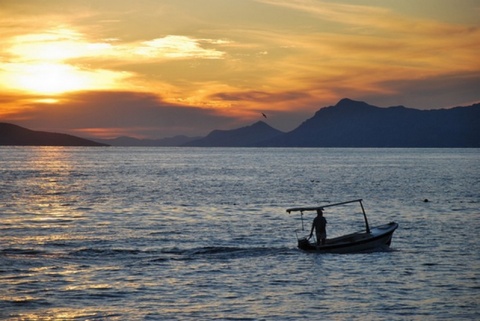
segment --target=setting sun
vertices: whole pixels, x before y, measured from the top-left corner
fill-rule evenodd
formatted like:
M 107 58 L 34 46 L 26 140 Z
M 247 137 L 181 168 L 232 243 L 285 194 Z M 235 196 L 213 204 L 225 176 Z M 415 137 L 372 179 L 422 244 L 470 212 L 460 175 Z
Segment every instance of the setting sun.
M 68 92 L 104 89 L 111 89 L 116 87 L 116 80 L 124 78 L 128 73 L 124 72 L 118 72 L 96 68 L 90 68 L 88 64 L 75 63 L 74 60 L 89 57 L 95 57 L 108 52 L 111 47 L 109 43 L 92 43 L 85 40 L 82 34 L 67 28 L 60 28 L 56 29 L 50 29 L 43 32 L 23 35 L 12 38 L 8 53 L 16 58 L 15 62 L 3 62 L 2 67 L 6 75 L 0 81 L 4 80 L 4 86 L 19 91 L 39 95 L 60 95 Z
M 24 90 L 39 94 L 54 95 L 69 91 L 74 91 L 89 88 L 91 82 L 88 76 L 75 68 L 67 65 L 57 64 L 36 64 L 32 65 L 19 66 L 17 73 L 13 77 L 13 85 Z

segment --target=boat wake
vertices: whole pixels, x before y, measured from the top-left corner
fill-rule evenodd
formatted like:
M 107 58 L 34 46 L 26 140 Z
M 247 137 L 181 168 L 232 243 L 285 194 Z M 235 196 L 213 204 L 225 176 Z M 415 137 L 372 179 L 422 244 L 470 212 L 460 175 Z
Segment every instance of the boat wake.
M 188 249 L 183 249 L 173 248 L 175 249 L 162 250 L 162 254 L 169 254 L 173 260 L 177 260 L 216 259 L 222 260 L 243 258 L 250 257 L 262 257 L 272 255 L 288 255 L 296 252 L 296 250 L 290 248 L 252 247 L 235 247 L 213 246 L 209 246 L 205 247 L 201 247 Z
M 283 255 L 288 255 L 296 253 L 296 249 L 281 247 L 242 247 L 220 246 L 204 246 L 206 247 L 184 248 L 180 248 L 176 247 L 172 248 L 154 249 L 143 250 L 141 249 L 89 247 L 62 252 L 41 251 L 32 249 L 23 249 L 13 248 L 0 251 L 0 257 L 11 258 L 41 258 L 54 257 L 61 260 L 106 261 L 117 260 L 121 261 L 136 260 L 158 261 L 181 260 L 212 260 L 210 259 L 222 260 Z

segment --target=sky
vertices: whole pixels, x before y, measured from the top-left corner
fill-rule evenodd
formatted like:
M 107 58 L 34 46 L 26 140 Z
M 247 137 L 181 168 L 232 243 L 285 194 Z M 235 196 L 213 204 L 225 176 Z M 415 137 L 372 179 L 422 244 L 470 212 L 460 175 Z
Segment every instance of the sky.
M 0 0 L 0 122 L 8 122 L 36 130 L 59 132 L 90 138 L 110 138 L 128 136 L 139 138 L 163 138 L 177 135 L 204 136 L 214 129 L 232 129 L 250 125 L 261 120 L 282 131 L 292 131 L 322 107 L 334 105 L 342 98 L 360 100 L 382 107 L 402 105 L 419 109 L 435 109 L 470 105 L 480 101 L 480 0 L 338 0 L 46 0 Z

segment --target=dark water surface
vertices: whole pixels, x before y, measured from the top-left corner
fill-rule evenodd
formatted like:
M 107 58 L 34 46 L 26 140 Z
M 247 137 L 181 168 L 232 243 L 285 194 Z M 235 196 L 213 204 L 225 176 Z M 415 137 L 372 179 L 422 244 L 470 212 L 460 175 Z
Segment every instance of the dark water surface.
M 480 149 L 355 149 L 115 148 L 52 148 L 0 147 L 0 318 L 8 320 L 270 320 L 480 320 L 480 250 L 478 234 L 480 227 Z M 307 254 L 297 250 L 295 230 L 301 228 L 300 215 L 284 212 L 289 207 L 339 202 L 362 197 L 372 226 L 395 221 L 401 226 L 394 234 L 391 251 L 344 255 Z M 325 209 L 329 238 L 363 228 L 363 219 L 356 206 Z M 307 230 L 313 216 L 305 214 Z

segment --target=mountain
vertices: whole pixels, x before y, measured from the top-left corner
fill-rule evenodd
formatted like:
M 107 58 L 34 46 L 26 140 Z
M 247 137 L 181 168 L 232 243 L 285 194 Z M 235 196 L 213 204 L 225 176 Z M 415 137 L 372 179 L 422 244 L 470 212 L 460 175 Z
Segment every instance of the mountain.
M 131 137 L 125 136 L 119 137 L 112 139 L 94 139 L 98 142 L 114 146 L 147 146 L 151 147 L 170 146 L 181 146 L 192 141 L 200 139 L 202 137 L 190 137 L 182 135 L 177 136 L 164 138 L 162 139 L 139 139 Z
M 400 106 L 385 108 L 376 107 L 363 102 L 347 99 L 343 99 L 334 106 L 323 108 L 316 112 L 314 116 L 292 131 L 262 143 L 263 146 L 287 147 L 480 147 L 480 104 L 464 107 L 458 107 L 450 109 L 424 110 L 413 109 Z
M 347 99 L 342 99 L 335 105 L 322 108 L 311 118 L 305 121 L 297 128 L 287 133 L 282 132 L 261 121 L 249 126 L 231 130 L 215 130 L 203 138 L 179 136 L 155 140 L 149 139 L 141 140 L 129 137 L 121 137 L 111 140 L 99 140 L 95 142 L 70 135 L 33 131 L 12 124 L 0 123 L 0 145 L 63 146 L 104 146 L 105 144 L 117 146 L 188 146 L 211 147 L 480 147 L 480 104 L 448 109 L 420 110 L 399 106 L 384 108 L 373 106 L 364 102 Z
M 70 135 L 30 130 L 19 126 L 7 123 L 0 123 L 0 145 L 6 145 L 11 146 L 15 145 L 24 146 L 107 146 L 102 144 L 85 139 Z
M 250 147 L 260 145 L 264 141 L 283 135 L 285 133 L 273 128 L 261 120 L 252 125 L 232 130 L 215 130 L 203 138 L 184 144 L 184 146 L 209 147 Z

